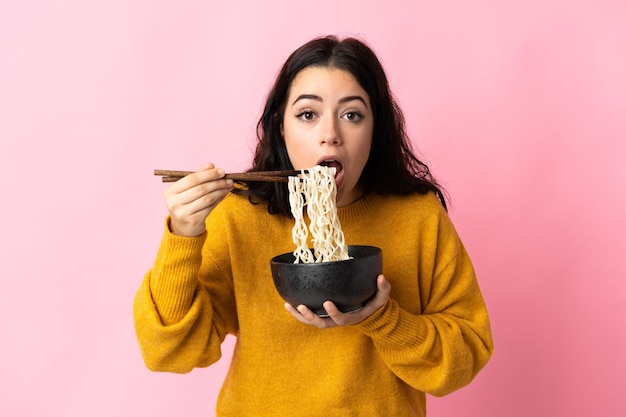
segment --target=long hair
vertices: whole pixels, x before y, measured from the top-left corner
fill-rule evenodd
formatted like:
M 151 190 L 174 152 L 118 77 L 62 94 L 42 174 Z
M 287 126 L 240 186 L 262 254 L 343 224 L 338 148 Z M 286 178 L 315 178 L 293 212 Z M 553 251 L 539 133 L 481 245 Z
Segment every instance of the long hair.
M 335 68 L 350 72 L 367 93 L 372 107 L 374 125 L 371 151 L 359 181 L 365 193 L 404 195 L 417 192 L 423 194 L 433 191 L 446 209 L 446 200 L 442 189 L 432 176 L 428 167 L 414 155 L 406 132 L 404 116 L 390 90 L 388 81 L 383 68 L 374 52 L 365 43 L 353 38 L 339 39 L 333 35 L 311 40 L 293 52 L 282 67 L 268 96 L 263 113 L 257 125 L 258 141 L 251 171 L 293 170 L 281 131 L 286 104 L 291 84 L 300 71 L 310 66 Z M 291 216 L 287 186 L 283 183 L 256 182 L 247 184 L 245 192 L 253 203 L 267 201 L 269 213 Z

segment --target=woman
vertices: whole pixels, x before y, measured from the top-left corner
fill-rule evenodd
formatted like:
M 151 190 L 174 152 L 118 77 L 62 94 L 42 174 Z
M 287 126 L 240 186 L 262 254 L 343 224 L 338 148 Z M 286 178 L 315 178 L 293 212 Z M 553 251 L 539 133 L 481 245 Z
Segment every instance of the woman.
M 330 317 L 321 318 L 304 306 L 284 305 L 274 288 L 268 262 L 273 256 L 293 250 L 291 218 L 286 184 L 251 182 L 245 190 L 234 189 L 232 181 L 224 179 L 224 170 L 210 164 L 170 186 L 165 193 L 169 214 L 157 259 L 136 295 L 134 311 L 138 339 L 146 365 L 156 371 L 185 372 L 210 365 L 221 357 L 220 345 L 228 333 L 237 337 L 231 366 L 217 403 L 217 415 L 316 416 L 326 413 L 355 416 L 425 416 L 425 393 L 442 396 L 469 383 L 492 356 L 493 348 L 488 315 L 470 260 L 446 212 L 444 195 L 427 168 L 412 154 L 401 111 L 391 95 L 383 68 L 372 50 L 357 39 L 316 38 L 299 48 L 287 59 L 270 93 L 258 127 L 259 141 L 251 170 L 303 169 L 319 164 L 336 167 L 338 213 L 347 244 L 379 246 L 383 251 L 384 265 L 376 294 L 359 312 L 341 313 L 329 300 L 323 305 Z

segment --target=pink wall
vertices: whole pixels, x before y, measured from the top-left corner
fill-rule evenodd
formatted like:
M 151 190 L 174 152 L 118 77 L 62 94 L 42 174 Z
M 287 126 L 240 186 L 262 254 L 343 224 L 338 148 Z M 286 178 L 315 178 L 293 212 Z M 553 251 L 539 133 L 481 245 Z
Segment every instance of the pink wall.
M 213 367 L 183 376 L 151 373 L 144 368 L 134 338 L 131 308 L 133 295 L 154 256 L 165 214 L 161 183 L 150 174 L 154 168 L 192 169 L 209 160 L 233 170 L 247 166 L 260 105 L 279 66 L 291 50 L 315 35 L 327 33 L 357 34 L 369 41 L 382 58 L 420 150 L 454 197 L 451 212 L 473 258 L 492 314 L 496 356 L 472 385 L 444 398 L 430 400 L 430 416 L 625 416 L 622 391 L 626 364 L 626 220 L 626 3 L 617 0 L 413 1 L 185 1 L 20 1 L 0 3 L 0 125 L 2 184 L 0 251 L 0 416 L 210 416 L 229 356 Z

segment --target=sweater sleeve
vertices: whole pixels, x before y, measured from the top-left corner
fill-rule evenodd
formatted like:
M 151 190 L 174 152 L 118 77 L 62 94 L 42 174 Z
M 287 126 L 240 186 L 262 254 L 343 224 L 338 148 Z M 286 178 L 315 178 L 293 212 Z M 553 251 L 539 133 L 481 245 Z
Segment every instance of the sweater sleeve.
M 225 281 L 210 290 L 205 286 L 200 284 L 199 276 L 203 261 L 202 250 L 206 237 L 206 233 L 199 237 L 187 238 L 174 235 L 166 227 L 153 268 L 148 271 L 135 297 L 133 309 L 136 334 L 143 359 L 147 367 L 152 370 L 182 373 L 189 372 L 195 367 L 205 367 L 217 361 L 221 356 L 221 344 L 233 325 L 228 325 L 222 317 L 228 317 L 227 311 L 232 307 L 232 289 Z
M 443 396 L 468 384 L 486 364 L 494 352 L 488 313 L 470 259 L 452 227 L 448 224 L 451 234 L 440 238 L 432 275 L 417 277 L 422 293 L 423 304 L 421 314 L 413 314 L 404 309 L 393 299 L 364 321 L 356 325 L 359 330 L 371 338 L 377 350 L 390 369 L 400 378 L 415 389 L 437 396 Z

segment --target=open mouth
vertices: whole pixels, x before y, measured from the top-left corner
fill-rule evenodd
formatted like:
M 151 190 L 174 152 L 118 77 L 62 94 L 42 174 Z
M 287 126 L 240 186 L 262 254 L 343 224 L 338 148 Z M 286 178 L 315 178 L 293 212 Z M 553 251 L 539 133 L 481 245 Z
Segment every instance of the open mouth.
M 323 160 L 318 163 L 318 165 L 323 166 L 334 168 L 335 168 L 335 180 L 337 188 L 340 186 L 343 179 L 343 165 L 339 161 L 332 159 L 326 159 L 328 160 Z
M 324 166 L 334 168 L 335 168 L 335 177 L 337 177 L 343 169 L 343 168 L 342 164 L 338 161 L 334 160 L 326 160 L 319 162 L 319 164 L 317 165 Z

